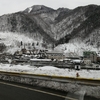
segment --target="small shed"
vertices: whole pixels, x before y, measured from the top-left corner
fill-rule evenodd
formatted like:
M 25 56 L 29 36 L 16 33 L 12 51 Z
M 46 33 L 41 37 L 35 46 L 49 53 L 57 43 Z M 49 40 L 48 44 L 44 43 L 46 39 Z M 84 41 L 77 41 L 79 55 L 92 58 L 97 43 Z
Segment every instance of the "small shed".
M 75 69 L 78 70 L 82 69 L 81 68 L 81 66 L 80 66 L 83 62 L 84 61 L 79 59 L 76 59 L 72 60 L 72 61 L 75 66 Z

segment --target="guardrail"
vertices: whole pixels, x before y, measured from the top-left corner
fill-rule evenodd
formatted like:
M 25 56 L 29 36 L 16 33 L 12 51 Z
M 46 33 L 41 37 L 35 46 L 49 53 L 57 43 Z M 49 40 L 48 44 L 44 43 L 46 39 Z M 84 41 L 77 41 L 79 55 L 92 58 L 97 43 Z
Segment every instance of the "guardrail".
M 53 76 L 42 74 L 37 74 L 29 73 L 19 72 L 21 73 L 17 72 L 10 72 L 0 71 L 0 75 L 14 76 L 12 77 L 16 76 L 14 77 L 18 76 L 16 77 L 30 78 L 35 79 L 48 81 L 52 81 L 64 83 L 76 83 L 74 84 L 78 83 L 77 84 L 85 85 L 100 86 L 100 79 L 85 78 L 78 77 L 74 77 L 62 76 L 54 76 L 53 74 Z
M 15 82 L 21 83 L 28 84 L 35 86 L 45 87 L 54 89 L 63 91 L 70 92 L 78 90 L 85 87 L 85 88 L 89 90 L 90 91 L 85 91 L 85 93 L 89 96 L 96 97 L 100 98 L 99 91 L 100 93 L 100 81 L 99 79 L 93 80 L 95 79 L 88 79 L 77 77 L 70 77 L 54 76 L 39 74 L 28 73 L 20 72 L 21 73 L 15 72 L 10 72 L 0 71 L 0 79 L 3 80 Z M 96 91 L 94 92 L 91 91 Z

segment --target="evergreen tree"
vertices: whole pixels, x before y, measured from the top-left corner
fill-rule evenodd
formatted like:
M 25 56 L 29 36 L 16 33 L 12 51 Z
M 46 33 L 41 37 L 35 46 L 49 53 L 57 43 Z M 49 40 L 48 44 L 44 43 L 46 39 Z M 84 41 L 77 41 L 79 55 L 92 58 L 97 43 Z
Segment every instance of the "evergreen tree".
M 34 43 L 32 43 L 32 46 L 34 46 Z
M 22 47 L 23 43 L 21 40 L 21 45 Z
M 37 43 L 37 47 L 39 45 L 38 41 Z

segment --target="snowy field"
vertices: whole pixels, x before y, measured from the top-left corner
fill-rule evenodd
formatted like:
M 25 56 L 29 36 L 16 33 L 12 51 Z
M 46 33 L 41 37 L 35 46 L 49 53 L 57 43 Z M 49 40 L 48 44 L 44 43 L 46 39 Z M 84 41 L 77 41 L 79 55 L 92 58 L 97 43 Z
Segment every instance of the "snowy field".
M 89 78 L 96 79 L 100 79 L 100 71 L 98 70 L 81 70 L 77 71 L 79 70 L 74 70 L 73 68 L 73 70 L 65 68 L 66 69 L 60 68 L 58 68 L 51 66 L 38 67 L 27 65 L 16 65 L 4 64 L 0 64 L 0 71 L 13 72 L 20 72 L 18 73 L 22 72 L 20 73 L 24 72 L 22 73 L 37 74 L 47 75 L 54 76 L 69 77 L 76 77 L 77 72 L 78 73 L 80 78 L 86 78 L 89 79 L 87 78 L 91 79 Z

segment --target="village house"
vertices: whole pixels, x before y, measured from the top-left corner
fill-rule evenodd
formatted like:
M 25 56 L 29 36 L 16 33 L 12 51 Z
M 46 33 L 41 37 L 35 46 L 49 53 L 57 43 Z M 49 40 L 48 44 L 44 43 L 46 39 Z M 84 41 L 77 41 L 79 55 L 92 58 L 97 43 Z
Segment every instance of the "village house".
M 84 50 L 83 55 L 85 61 L 88 60 L 88 63 L 93 62 L 91 63 L 96 63 L 97 61 L 97 53 L 93 51 L 85 51 Z M 89 60 L 90 60 L 90 61 L 89 62 Z
M 68 59 L 80 59 L 80 57 L 74 52 L 67 52 L 69 53 L 64 53 L 65 57 Z
M 52 59 L 57 59 L 57 60 L 61 59 L 65 59 L 65 57 L 63 53 L 58 51 L 48 51 L 46 52 L 47 58 Z

